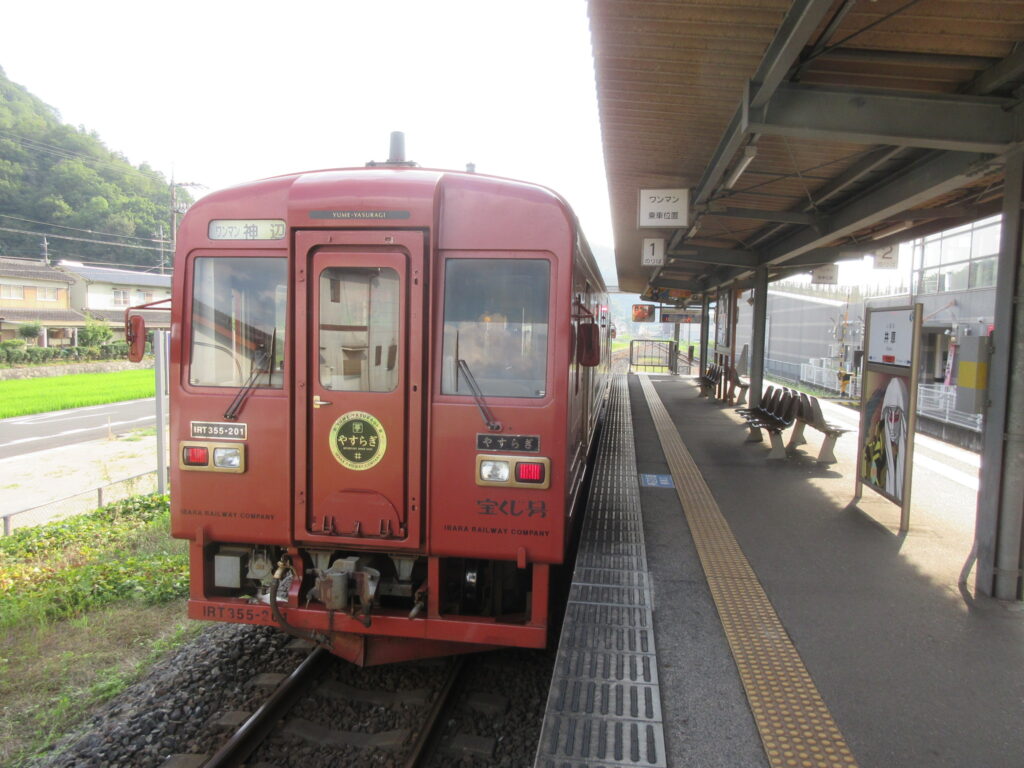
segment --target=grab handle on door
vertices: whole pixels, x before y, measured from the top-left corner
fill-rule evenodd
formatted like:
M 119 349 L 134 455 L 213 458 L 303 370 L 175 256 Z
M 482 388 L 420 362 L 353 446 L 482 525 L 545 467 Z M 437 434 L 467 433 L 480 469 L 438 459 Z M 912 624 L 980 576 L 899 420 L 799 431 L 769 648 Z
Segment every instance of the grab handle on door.
M 320 395 L 314 395 L 312 403 L 314 409 L 318 408 L 325 405 L 330 405 L 333 404 L 329 401 L 321 400 Z

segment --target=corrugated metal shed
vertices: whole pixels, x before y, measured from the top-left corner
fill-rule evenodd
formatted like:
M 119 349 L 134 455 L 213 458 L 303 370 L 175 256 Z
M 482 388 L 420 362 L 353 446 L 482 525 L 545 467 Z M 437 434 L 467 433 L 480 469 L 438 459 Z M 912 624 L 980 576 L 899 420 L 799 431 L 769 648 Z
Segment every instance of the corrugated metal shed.
M 1024 2 L 937 0 L 683 0 L 676 2 L 640 0 L 589 0 L 600 116 L 613 218 L 619 287 L 639 294 L 650 286 L 698 293 L 749 278 L 755 266 L 770 265 L 770 277 L 862 255 L 890 243 L 897 228 L 901 240 L 999 211 L 1003 157 L 1022 140 L 1020 93 L 1024 64 Z M 687 188 L 691 191 L 689 227 L 653 229 L 637 227 L 639 193 L 648 188 Z M 661 269 L 641 266 L 642 238 L 665 238 L 670 258 Z

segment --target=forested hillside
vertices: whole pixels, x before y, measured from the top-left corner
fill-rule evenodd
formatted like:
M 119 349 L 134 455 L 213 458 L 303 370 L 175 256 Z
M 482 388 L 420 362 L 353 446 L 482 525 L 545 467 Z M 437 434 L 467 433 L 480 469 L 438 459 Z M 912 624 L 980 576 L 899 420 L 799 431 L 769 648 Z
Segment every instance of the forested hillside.
M 156 266 L 161 260 L 157 242 L 161 232 L 169 239 L 171 223 L 171 196 L 168 179 L 145 164 L 135 168 L 121 155 L 107 148 L 95 133 L 63 124 L 57 111 L 29 93 L 24 87 L 11 82 L 0 68 L 0 255 L 40 257 L 43 233 L 47 235 L 50 259 L 71 258 L 87 261 Z M 188 194 L 179 189 L 179 201 Z

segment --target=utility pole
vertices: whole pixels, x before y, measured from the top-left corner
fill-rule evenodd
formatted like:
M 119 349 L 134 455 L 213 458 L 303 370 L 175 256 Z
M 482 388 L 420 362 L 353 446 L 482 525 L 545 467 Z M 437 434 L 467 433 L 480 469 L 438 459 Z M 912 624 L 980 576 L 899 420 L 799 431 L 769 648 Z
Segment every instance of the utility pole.
M 203 184 L 188 182 L 175 182 L 172 177 L 170 182 L 171 202 L 171 224 L 170 241 L 172 256 L 175 249 L 176 238 L 176 234 L 178 226 L 178 216 L 187 210 L 187 205 L 183 204 L 179 205 L 177 197 L 177 192 L 179 188 L 206 188 Z
M 158 235 L 160 246 L 160 255 L 159 274 L 163 275 L 165 272 L 165 260 L 164 237 L 164 228 L 161 222 Z

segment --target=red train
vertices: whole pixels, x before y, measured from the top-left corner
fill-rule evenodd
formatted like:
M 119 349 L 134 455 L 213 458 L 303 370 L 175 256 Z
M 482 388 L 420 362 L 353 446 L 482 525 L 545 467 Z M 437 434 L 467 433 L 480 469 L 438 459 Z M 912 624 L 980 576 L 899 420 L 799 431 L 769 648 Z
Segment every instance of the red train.
M 429 170 L 391 161 L 371 167 L 303 173 L 259 181 L 209 195 L 193 206 L 181 223 L 175 256 L 170 354 L 172 534 L 190 541 L 191 618 L 273 625 L 312 639 L 357 664 L 369 665 L 504 646 L 543 647 L 547 641 L 552 567 L 564 562 L 590 448 L 609 379 L 609 313 L 604 284 L 572 211 L 559 196 L 539 186 L 475 174 Z M 145 325 L 134 314 L 128 319 L 134 354 L 140 354 Z

